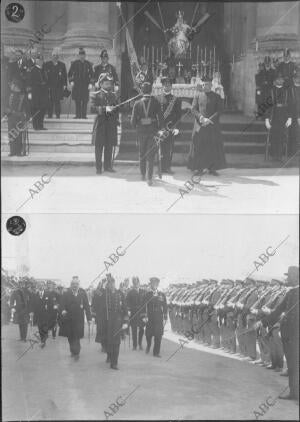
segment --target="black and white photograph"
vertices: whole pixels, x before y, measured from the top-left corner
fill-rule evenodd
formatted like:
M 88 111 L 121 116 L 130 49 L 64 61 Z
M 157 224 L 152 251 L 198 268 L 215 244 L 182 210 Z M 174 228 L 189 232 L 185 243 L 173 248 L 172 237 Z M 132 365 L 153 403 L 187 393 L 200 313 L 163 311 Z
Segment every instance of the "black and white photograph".
M 109 1 L 3 0 L 1 4 L 1 169 L 2 204 L 1 299 L 1 413 L 3 421 L 202 420 L 299 420 L 299 156 L 300 134 L 300 3 L 296 1 Z

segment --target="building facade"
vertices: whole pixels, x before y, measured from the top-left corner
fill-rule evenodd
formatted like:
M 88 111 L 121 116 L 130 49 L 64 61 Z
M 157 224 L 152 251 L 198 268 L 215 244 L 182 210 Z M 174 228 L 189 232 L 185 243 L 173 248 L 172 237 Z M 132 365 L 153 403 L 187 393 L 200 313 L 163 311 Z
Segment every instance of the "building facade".
M 95 64 L 99 63 L 99 53 L 104 47 L 108 50 L 111 63 L 115 65 L 121 80 L 122 62 L 126 49 L 125 26 L 128 28 L 134 44 L 139 49 L 143 38 L 151 42 L 159 31 L 149 21 L 144 13 L 148 8 L 158 21 L 162 17 L 155 8 L 155 4 L 143 2 L 122 2 L 122 17 L 120 11 L 120 4 L 115 2 L 31 1 L 20 1 L 25 10 L 24 19 L 18 23 L 9 22 L 3 12 L 10 1 L 4 0 L 1 5 L 2 48 L 5 56 L 9 47 L 25 49 L 38 31 L 46 25 L 51 29 L 40 42 L 35 43 L 35 49 L 43 53 L 45 60 L 50 59 L 52 48 L 60 47 L 63 59 L 69 68 L 71 62 L 77 58 L 78 47 L 85 47 L 88 60 Z M 255 108 L 255 75 L 259 61 L 266 55 L 275 55 L 282 58 L 283 49 L 288 48 L 292 50 L 293 61 L 300 62 L 300 2 L 255 3 L 251 2 L 229 3 L 216 3 L 202 2 L 200 8 L 202 12 L 214 10 L 215 20 L 209 21 L 197 37 L 209 43 L 212 39 L 222 53 L 222 68 L 226 74 L 231 94 L 238 109 L 251 116 Z M 166 3 L 160 2 L 163 20 L 168 24 L 168 19 L 176 23 L 175 11 L 182 9 L 187 17 L 194 9 L 196 2 L 175 2 Z M 160 34 L 162 42 L 164 42 L 163 34 Z

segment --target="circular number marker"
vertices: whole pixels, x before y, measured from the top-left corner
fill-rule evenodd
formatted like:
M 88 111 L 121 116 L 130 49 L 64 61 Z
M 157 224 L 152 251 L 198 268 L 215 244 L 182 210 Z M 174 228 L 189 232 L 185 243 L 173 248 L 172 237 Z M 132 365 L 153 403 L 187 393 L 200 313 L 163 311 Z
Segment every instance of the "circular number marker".
M 9 3 L 6 8 L 5 11 L 6 18 L 11 22 L 17 23 L 23 20 L 25 13 L 24 7 L 19 3 Z
M 24 219 L 22 217 L 18 216 L 13 216 L 8 219 L 6 225 L 7 230 L 10 234 L 14 236 L 18 236 L 22 234 L 25 231 L 26 227 L 26 223 Z

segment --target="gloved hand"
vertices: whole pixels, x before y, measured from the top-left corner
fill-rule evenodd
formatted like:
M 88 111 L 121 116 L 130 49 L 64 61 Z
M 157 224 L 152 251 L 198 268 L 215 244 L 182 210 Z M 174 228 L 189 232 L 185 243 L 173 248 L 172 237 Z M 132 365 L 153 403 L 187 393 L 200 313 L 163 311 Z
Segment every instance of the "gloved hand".
M 174 129 L 172 132 L 173 136 L 177 136 L 179 134 L 179 130 L 178 129 Z
M 74 86 L 74 82 L 72 82 L 74 81 L 70 82 L 70 86 L 73 87 Z
M 158 133 L 159 137 L 162 137 L 164 133 L 164 131 L 163 130 L 159 130 Z
M 123 322 L 122 329 L 122 330 L 126 330 L 128 328 L 128 324 L 124 323 Z
M 268 131 L 269 129 L 270 131 L 271 127 L 270 120 L 269 119 L 265 119 L 265 125 Z
M 28 94 L 28 99 L 31 100 L 32 100 L 32 94 L 30 91 Z
M 105 109 L 106 113 L 110 113 L 113 112 L 114 108 L 113 106 L 106 106 Z
M 292 120 L 291 118 L 288 118 L 285 124 L 285 125 L 287 128 L 291 126 Z
M 64 311 L 63 309 L 62 314 L 64 317 L 67 313 L 67 311 L 65 310 Z
M 91 90 L 92 89 L 92 85 L 91 82 L 88 86 L 88 89 Z

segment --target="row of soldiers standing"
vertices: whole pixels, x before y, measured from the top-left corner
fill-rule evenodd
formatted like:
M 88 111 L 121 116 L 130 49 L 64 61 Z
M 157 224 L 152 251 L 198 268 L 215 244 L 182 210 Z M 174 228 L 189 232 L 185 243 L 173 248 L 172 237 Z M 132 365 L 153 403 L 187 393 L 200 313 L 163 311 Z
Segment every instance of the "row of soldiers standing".
M 221 348 L 228 352 L 233 354 L 237 352 L 247 360 L 278 372 L 283 369 L 284 355 L 287 362 L 290 391 L 289 398 L 298 398 L 299 392 L 299 267 L 290 267 L 287 274 L 288 279 L 286 285 L 275 279 L 269 283 L 250 279 L 243 281 L 224 280 L 219 283 L 214 280 L 203 280 L 195 285 L 185 286 L 172 286 L 167 294 L 170 321 L 172 330 L 181 334 L 188 334 L 193 335 L 195 340 L 213 348 Z M 257 352 L 257 345 L 259 350 L 259 360 Z

